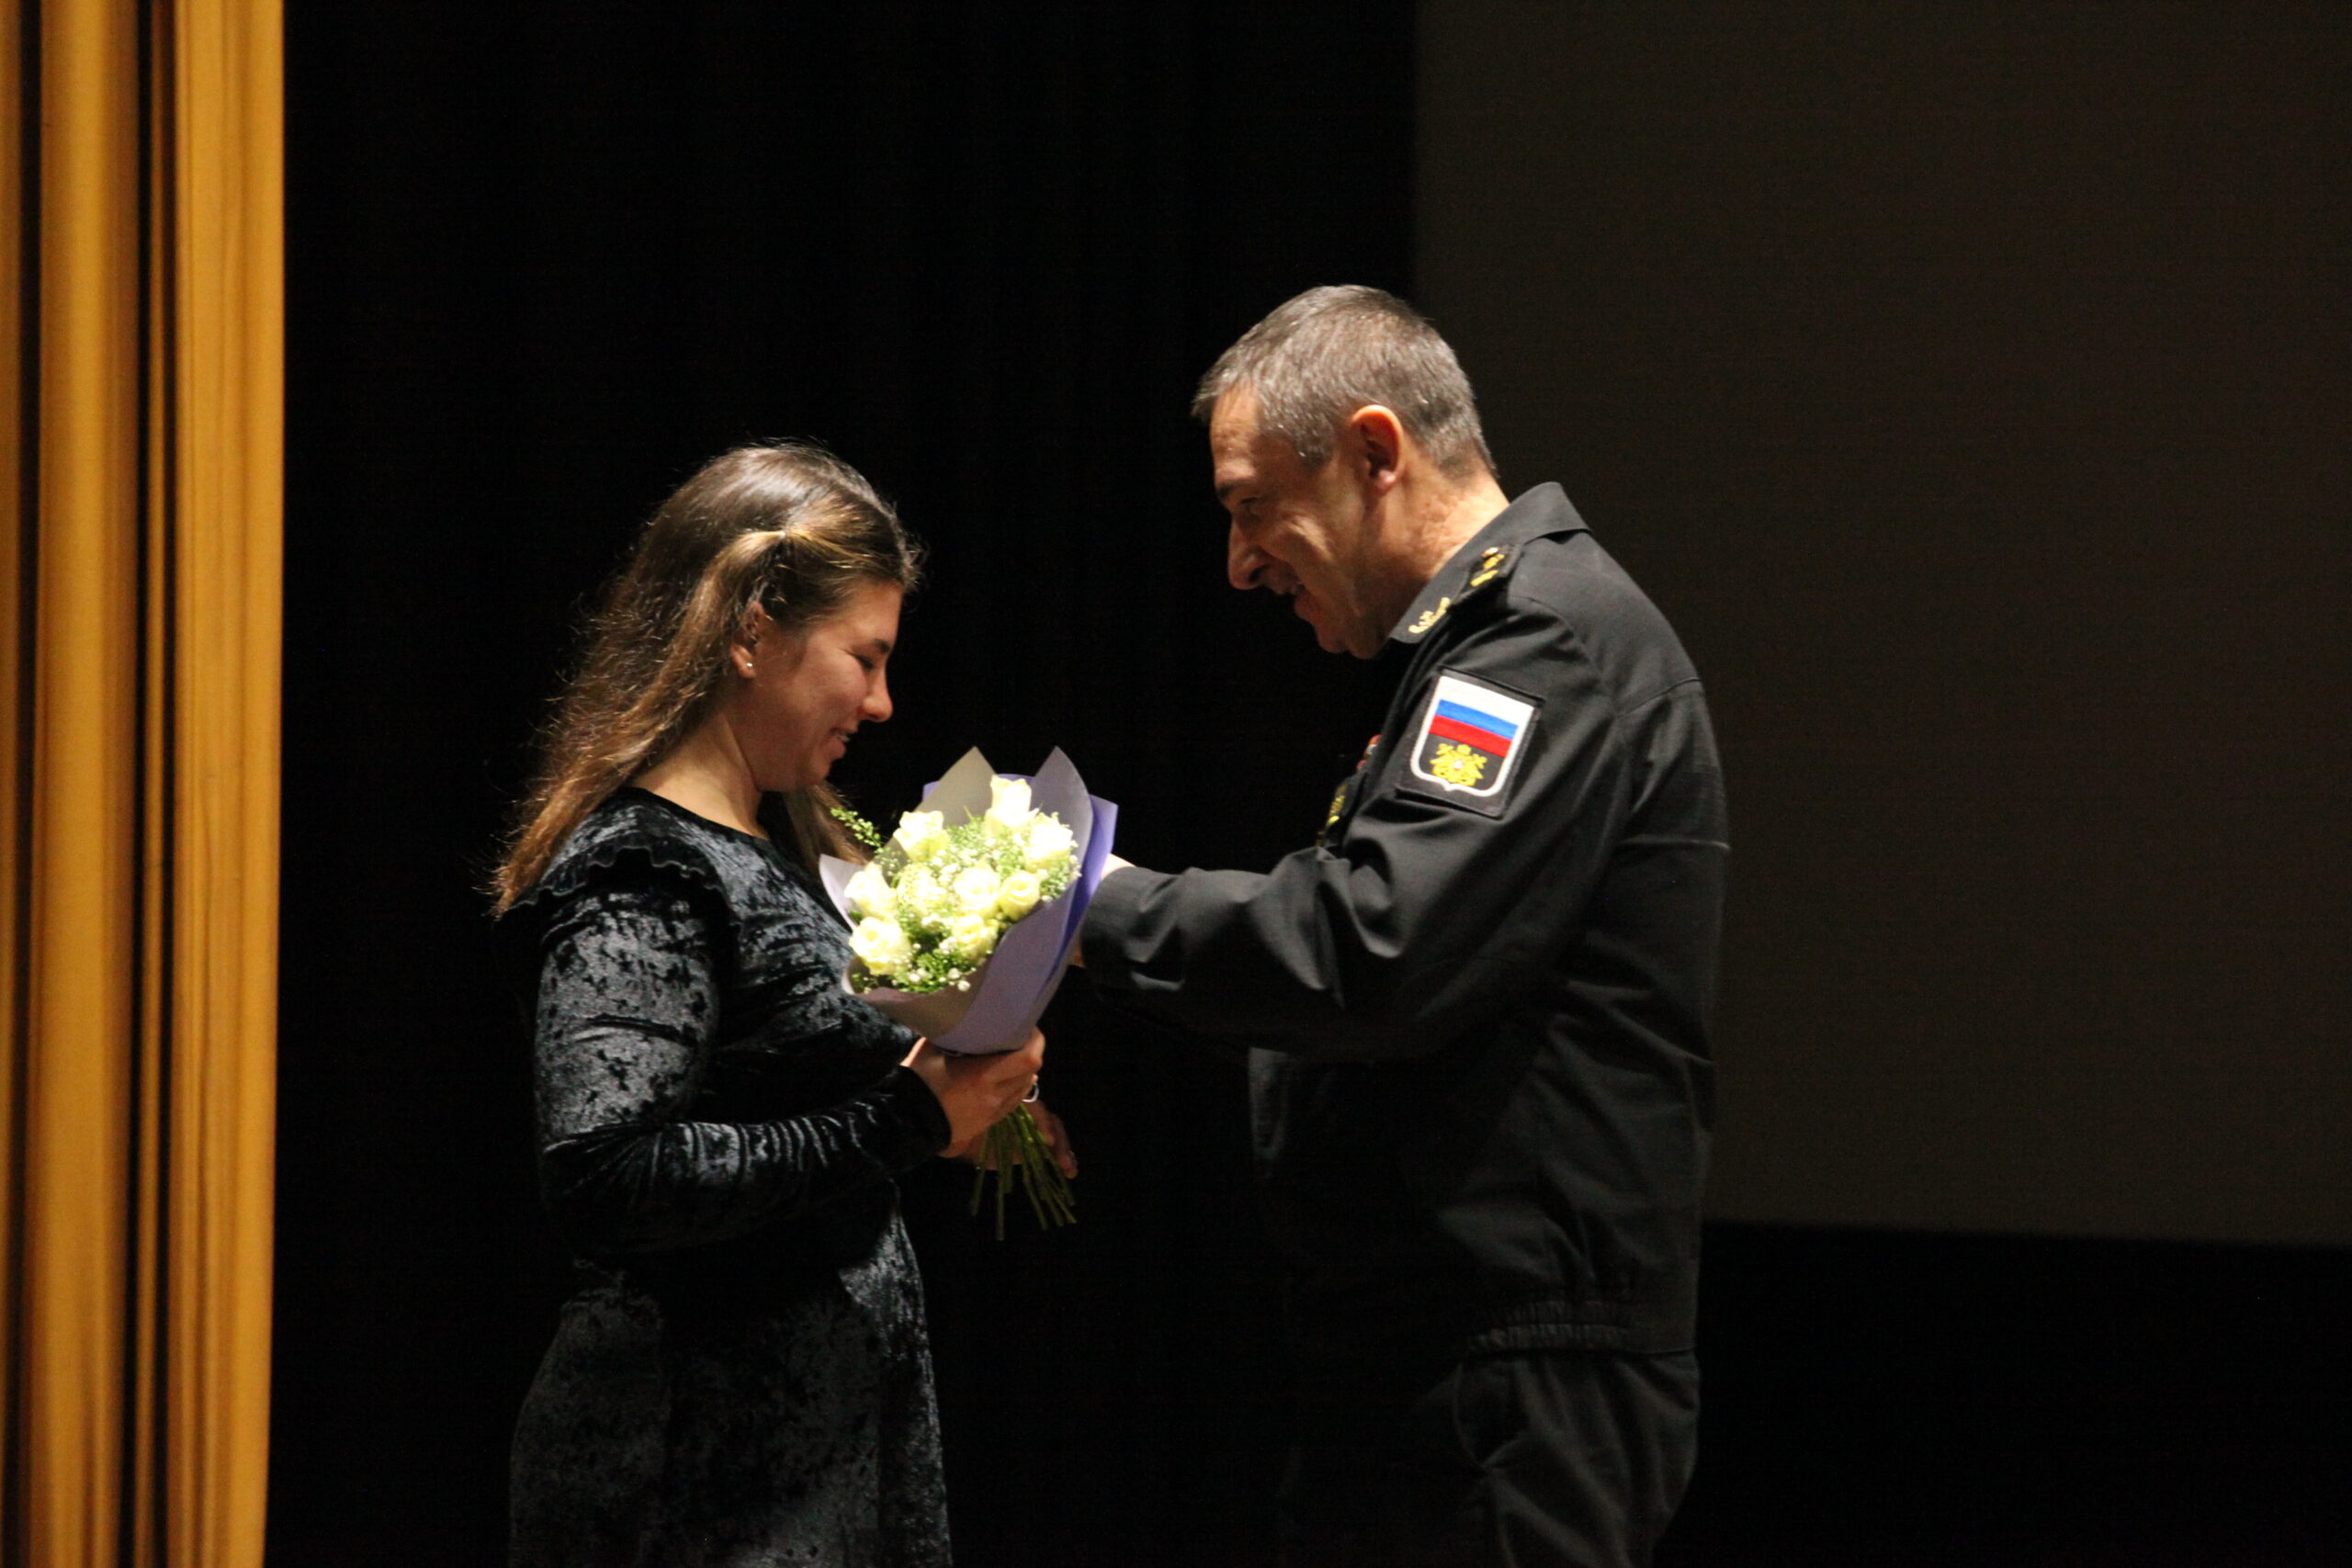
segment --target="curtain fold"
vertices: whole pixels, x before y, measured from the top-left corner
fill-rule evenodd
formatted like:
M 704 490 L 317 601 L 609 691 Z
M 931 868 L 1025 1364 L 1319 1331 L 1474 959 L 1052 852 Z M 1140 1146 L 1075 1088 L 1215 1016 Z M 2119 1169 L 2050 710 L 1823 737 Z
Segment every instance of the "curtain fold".
M 8 1032 L 0 1113 L 7 1177 L 0 1310 L 0 1558 L 52 1568 L 260 1563 L 266 1483 L 274 1108 L 282 412 L 282 31 L 276 0 L 6 0 L 0 4 L 0 207 L 13 217 L 0 265 L 6 351 L 0 468 L 11 506 L 0 559 L 0 685 L 10 700 L 0 739 L 0 996 Z

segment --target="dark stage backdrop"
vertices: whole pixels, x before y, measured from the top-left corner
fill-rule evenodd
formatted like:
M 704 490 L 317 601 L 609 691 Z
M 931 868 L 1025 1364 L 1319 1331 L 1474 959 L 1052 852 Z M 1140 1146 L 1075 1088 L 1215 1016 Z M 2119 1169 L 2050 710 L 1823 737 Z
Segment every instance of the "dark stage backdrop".
M 746 437 L 818 435 L 869 473 L 933 547 L 933 586 L 911 611 L 893 675 L 899 716 L 860 740 L 838 774 L 873 812 L 896 811 L 969 743 L 1024 769 L 1059 742 L 1125 811 L 1123 849 L 1144 863 L 1266 863 L 1306 840 L 1381 708 L 1364 669 L 1324 657 L 1272 602 L 1232 593 L 1189 387 L 1215 353 L 1272 304 L 1310 283 L 1352 278 L 1408 288 L 1411 10 L 1404 4 L 422 6 L 362 2 L 299 7 L 291 17 L 291 378 L 281 1192 L 272 1562 L 288 1566 L 490 1562 L 503 1551 L 504 1444 L 563 1280 L 530 1204 L 524 1049 L 490 956 L 480 884 L 580 606 L 654 503 L 702 458 Z M 1276 1447 L 1269 1299 L 1248 1214 L 1239 1069 L 1164 1037 L 1104 1023 L 1081 993 L 1057 1005 L 1048 1089 L 1081 1141 L 1083 1224 L 1069 1235 L 979 1241 L 945 1176 L 909 1184 L 934 1314 L 959 1543 L 968 1563 L 1233 1562 L 1263 1532 Z
M 2335 1563 L 2352 1539 L 2352 1385 L 2341 1328 L 2352 1245 L 2352 17 L 2343 5 L 2003 0 L 1905 6 L 1804 0 L 1666 6 L 1428 0 L 1419 17 L 1416 282 L 1477 383 L 1508 486 L 1557 478 L 1679 628 L 1706 679 L 1724 748 L 1735 851 L 1718 1047 L 1724 1076 L 1700 1338 L 1707 1387 L 1699 1475 L 1665 1560 L 1696 1564 L 2259 1565 Z
M 1732 804 L 1734 869 L 1722 1022 L 1723 1122 L 1712 1212 L 1752 1221 L 2352 1247 L 2352 6 L 2008 0 L 1619 6 L 1431 0 L 1423 13 L 1418 282 L 1480 388 L 1507 480 L 1557 477 L 1682 631 L 1711 689 Z
M 298 7 L 290 22 L 291 470 L 274 1568 L 493 1563 L 503 1548 L 504 1450 L 564 1280 L 533 1206 L 523 1045 L 475 892 L 582 601 L 657 500 L 703 457 L 747 436 L 824 436 L 901 502 L 935 548 L 935 583 L 908 619 L 891 724 L 860 739 L 842 773 L 887 812 L 973 740 L 1031 765 L 1056 741 L 1125 808 L 1125 846 L 1139 861 L 1261 865 L 1304 840 L 1380 708 L 1376 672 L 1320 654 L 1272 604 L 1225 586 L 1190 383 L 1238 330 L 1314 282 L 1416 283 L 1468 354 L 1511 482 L 1559 477 L 1678 624 L 1708 675 L 1731 760 L 1736 852 L 1722 1195 L 1735 1213 L 1868 1219 L 1817 1194 L 1870 1194 L 1955 1020 L 2029 1016 L 2068 969 L 2123 984 L 2149 956 L 2126 919 L 2076 919 L 2079 877 L 2018 883 L 1983 765 L 1941 720 L 2146 719 L 2146 686 L 2041 688 L 1981 631 L 2018 613 L 2007 591 L 2048 561 L 2086 612 L 2027 601 L 2039 647 L 2092 649 L 2118 673 L 2188 658 L 2201 607 L 2182 585 L 2229 585 L 2238 638 L 2188 714 L 2225 750 L 2247 731 L 2219 723 L 2229 692 L 2257 694 L 2256 592 L 2338 684 L 2306 690 L 2314 769 L 2342 758 L 2340 644 L 2309 621 L 2343 576 L 2341 422 L 2314 468 L 2296 412 L 2342 387 L 2343 290 L 2300 349 L 2252 302 L 2198 316 L 2228 389 L 2189 405 L 2157 396 L 2161 367 L 2100 355 L 2060 331 L 2130 279 L 2052 294 L 2035 319 L 2066 377 L 2029 398 L 2007 380 L 1935 380 L 1923 405 L 1906 355 L 2020 344 L 1881 282 L 1849 254 L 1897 213 L 1997 210 L 1999 188 L 2038 192 L 2039 255 L 2091 258 L 2187 169 L 2218 199 L 2196 128 L 2151 121 L 2125 158 L 2057 64 L 2027 71 L 1999 42 L 2013 7 L 1799 8 L 1402 4 L 441 6 L 365 0 Z M 2340 1335 L 2351 1252 L 1711 1228 L 1703 1461 L 1663 1557 L 1672 1568 L 1890 1563 L 2277 1565 L 2332 1561 L 2349 1429 Z M 1072 1233 L 986 1242 L 960 1215 L 960 1184 L 908 1183 L 938 1352 L 964 1568 L 1250 1568 L 1261 1562 L 1281 1439 L 1275 1310 L 1249 1212 L 1239 1072 L 1202 1051 L 1097 1012 L 1081 981 L 1051 1017 L 1049 1086 L 1081 1142 L 1084 1222 Z M 2143 431 L 2146 499 L 2202 474 L 2231 537 L 2279 515 L 2218 495 L 2193 422 L 2151 446 L 2149 409 L 2222 412 L 2247 493 L 2299 483 L 2340 503 L 2249 581 L 2109 547 L 2095 573 L 2001 503 L 2022 471 L 2071 474 L 2064 423 Z M 2208 840 L 2150 795 L 2029 794 L 2056 873 L 2089 855 L 2125 897 L 2165 887 L 2125 828 L 2226 890 L 2216 868 L 2246 845 L 2278 852 L 2257 800 Z M 2047 158 L 1965 157 L 1964 100 L 1923 95 L 1952 27 L 1910 42 L 1888 18 L 1973 17 L 1986 38 L 1958 53 L 1996 101 L 2055 121 L 2047 140 L 2120 194 L 2068 206 Z M 1971 832 L 1937 856 L 1911 840 L 1825 840 L 1807 825 L 1848 818 L 1808 803 L 1945 801 Z M 2268 141 L 2319 197 L 2343 184 L 2341 77 L 2289 51 L 2261 56 L 2306 86 L 2334 80 L 2334 118 Z M 2000 1061 L 2063 1082 L 2143 1083 L 2116 1054 L 2139 1034 L 2011 1041 Z M 1974 954 L 1970 1011 L 1877 963 L 1901 931 Z M 2342 835 L 2314 845 L 2297 907 L 2340 912 Z M 1898 479 L 1959 489 L 1936 526 L 1890 532 Z M 2233 1047 L 2268 1048 L 2288 1005 L 2196 1017 Z M 2092 611 L 2154 602 L 2182 631 L 2098 634 Z M 1866 681 L 1876 705 L 1809 706 L 1805 676 Z M 1924 470 L 1887 433 L 1976 432 Z M 2232 253 L 2253 276 L 2296 238 L 2282 218 Z M 1856 1093 L 1881 1035 L 1910 1043 L 1883 1093 Z M 1959 528 L 1999 547 L 1982 571 L 1937 553 Z M 2267 214 L 2277 158 L 2247 155 L 2245 198 Z M 1968 649 L 1848 668 L 1840 649 Z M 2241 321 L 2277 389 L 2224 352 Z M 2203 70 L 2199 51 L 2130 79 L 2146 87 Z M 2156 1042 L 2178 1042 L 2162 1007 L 2135 1016 Z

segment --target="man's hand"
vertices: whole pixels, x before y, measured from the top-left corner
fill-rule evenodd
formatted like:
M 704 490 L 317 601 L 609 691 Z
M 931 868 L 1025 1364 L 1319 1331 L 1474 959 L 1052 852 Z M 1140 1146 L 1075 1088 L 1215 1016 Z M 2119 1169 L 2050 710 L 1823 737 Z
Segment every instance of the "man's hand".
M 1079 1168 L 1064 1122 L 1040 1100 L 1026 1102 L 1026 1107 L 1046 1144 L 1052 1152 L 1055 1163 L 1066 1179 L 1075 1179 Z M 993 1162 L 975 1145 L 950 1152 L 949 1156 L 983 1169 L 993 1169 Z
M 1075 1179 L 1079 1171 L 1074 1151 L 1064 1122 L 1040 1100 L 1029 1102 L 1028 1109 L 1064 1178 Z

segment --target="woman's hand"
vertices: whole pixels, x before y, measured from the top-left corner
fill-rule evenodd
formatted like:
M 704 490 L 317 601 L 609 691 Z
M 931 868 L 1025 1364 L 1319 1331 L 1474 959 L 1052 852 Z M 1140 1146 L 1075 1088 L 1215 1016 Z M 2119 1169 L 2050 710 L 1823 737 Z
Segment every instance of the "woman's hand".
M 963 1155 L 985 1132 L 1022 1102 L 1035 1082 L 1041 1066 L 1046 1042 L 1041 1031 L 1033 1030 L 1023 1046 L 1012 1052 L 989 1055 L 965 1055 L 942 1051 L 923 1039 L 903 1062 L 923 1078 L 946 1111 L 951 1125 L 951 1139 L 944 1153 L 952 1157 Z

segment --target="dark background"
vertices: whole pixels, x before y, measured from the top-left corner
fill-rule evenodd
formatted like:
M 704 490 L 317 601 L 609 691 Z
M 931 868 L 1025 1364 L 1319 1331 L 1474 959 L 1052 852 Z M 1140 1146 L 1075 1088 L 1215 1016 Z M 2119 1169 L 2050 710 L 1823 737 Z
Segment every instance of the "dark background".
M 820 435 L 891 493 L 935 554 L 893 671 L 899 716 L 857 745 L 838 775 L 873 812 L 892 812 L 968 743 L 1019 769 L 1061 742 L 1124 811 L 1122 848 L 1144 863 L 1263 865 L 1305 840 L 1381 707 L 1377 671 L 1322 656 L 1278 607 L 1229 592 L 1189 385 L 1234 334 L 1300 287 L 1351 279 L 1412 291 L 1429 264 L 1428 94 L 1410 5 L 430 6 L 354 0 L 289 18 L 290 446 L 278 1324 L 270 1552 L 274 1565 L 497 1562 L 507 1431 L 564 1282 L 531 1203 L 523 1047 L 477 893 L 582 605 L 658 499 L 710 453 L 751 436 Z M 2345 1251 L 1747 1224 L 1710 1230 L 1705 1460 L 1668 1556 L 1677 1562 L 2326 1562 L 2346 1471 Z M 1050 1016 L 1053 1096 L 1081 1140 L 1080 1226 L 987 1241 L 944 1171 L 907 1184 L 933 1306 L 959 1559 L 969 1566 L 1259 1563 L 1281 1435 L 1274 1304 L 1248 1207 L 1239 1072 L 1206 1053 L 1101 1015 L 1077 982 Z M 1555 419 L 1609 435 L 1592 494 L 1574 450 L 1506 479 L 1561 478 L 1707 660 L 1758 626 L 1836 609 L 1838 582 L 1747 597 L 1708 571 L 1682 498 L 1709 457 L 1684 445 L 1700 365 Z M 1770 67 L 1726 81 L 1674 67 L 1702 27 L 1650 59 L 1643 112 L 1670 119 L 1744 92 L 1763 124 L 1793 112 Z M 1803 709 L 1736 669 L 1709 670 L 1721 723 L 1758 769 L 1803 767 L 1761 718 Z M 1544 417 L 1505 369 L 1464 297 L 1472 361 L 1501 437 Z M 1803 869 L 1804 839 L 1750 828 L 1733 773 L 1742 886 Z M 2300 405 L 2280 452 L 2342 441 L 2342 409 Z M 2098 227 L 2064 212 L 2045 265 L 2108 254 Z M 1695 311 L 1747 286 L 1729 272 L 1662 276 Z M 2012 96 L 2068 102 L 2075 79 L 1992 73 Z M 1807 46 L 1860 71 L 1892 45 L 1884 34 Z M 1823 790 L 1868 803 L 1904 783 L 1843 770 Z M 1763 416 L 1729 400 L 1706 412 L 1727 433 Z M 2278 412 L 2249 400 L 2234 428 L 2274 427 Z M 1745 1137 L 1774 1139 L 1762 1089 Z M 1623 174 L 1679 189 L 1671 164 Z M 1499 141 L 1498 168 L 1536 155 Z
M 2352 6 L 2059 0 L 1901 6 L 1850 0 L 1624 6 L 1430 0 L 1420 29 L 1416 286 L 1471 367 L 1500 462 L 1527 479 L 1556 474 L 1681 630 L 1708 682 L 1731 784 L 1736 852 L 1723 1010 L 1724 1108 L 1713 1209 L 1739 1219 L 2352 1246 Z

